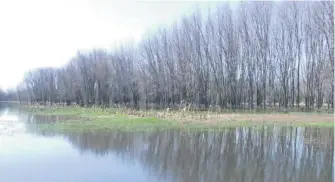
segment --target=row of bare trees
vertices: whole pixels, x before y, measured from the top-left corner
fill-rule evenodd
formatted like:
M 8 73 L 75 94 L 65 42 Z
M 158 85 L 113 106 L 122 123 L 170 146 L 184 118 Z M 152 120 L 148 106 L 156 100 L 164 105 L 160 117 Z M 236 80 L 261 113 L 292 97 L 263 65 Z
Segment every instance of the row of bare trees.
M 3 91 L 0 87 L 0 101 L 4 100 L 6 94 L 5 91 Z
M 23 101 L 34 102 L 75 102 L 82 105 L 99 105 L 110 106 L 118 104 L 139 108 L 161 108 L 172 107 L 185 103 L 200 108 L 218 107 L 235 109 L 240 108 L 250 109 L 263 108 L 304 108 L 308 109 L 321 108 L 324 104 L 328 104 L 328 108 L 333 108 L 334 100 L 334 3 L 329 1 L 321 2 L 243 2 L 233 9 L 227 4 L 222 4 L 204 14 L 200 9 L 188 17 L 184 17 L 172 26 L 168 28 L 159 28 L 155 34 L 146 37 L 138 44 L 133 43 L 123 44 L 110 51 L 100 49 L 96 49 L 89 52 L 79 52 L 64 68 L 38 68 L 27 73 L 23 83 L 17 87 L 19 99 Z
M 1 107 L 1 102 L 16 101 L 17 99 L 17 95 L 14 88 L 14 90 L 12 89 L 10 89 L 6 91 L 0 88 L 0 105 Z

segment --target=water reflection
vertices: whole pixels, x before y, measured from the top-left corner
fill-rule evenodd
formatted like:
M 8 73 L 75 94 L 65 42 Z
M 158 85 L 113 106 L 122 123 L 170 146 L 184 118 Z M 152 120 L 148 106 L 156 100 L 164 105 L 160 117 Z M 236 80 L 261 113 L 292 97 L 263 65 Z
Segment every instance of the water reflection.
M 153 132 L 120 132 L 122 131 L 91 133 L 64 133 L 60 134 L 47 132 L 42 133 L 36 129 L 36 124 L 47 121 L 64 120 L 64 118 L 55 117 L 49 118 L 20 114 L 18 121 L 11 119 L 9 124 L 17 123 L 26 127 L 21 134 L 3 136 L 0 145 L 0 181 L 21 181 L 30 176 L 34 176 L 29 181 L 111 181 L 146 181 L 195 182 L 201 181 L 208 182 L 226 181 L 231 182 L 282 182 L 290 181 L 313 182 L 317 181 L 326 182 L 333 181 L 334 157 L 334 128 L 298 127 L 270 127 L 252 128 L 248 127 L 230 128 L 219 131 L 193 132 L 182 130 L 159 131 Z M 5 118 L 16 118 L 18 113 L 6 111 Z M 15 175 L 15 171 L 21 166 L 26 166 L 19 175 Z M 51 175 L 55 175 L 54 179 L 47 179 Z
M 172 131 L 144 133 L 136 132 L 88 133 L 79 134 L 75 133 L 63 134 L 75 147 L 83 153 L 87 152 L 92 153 L 98 156 L 103 156 L 111 154 L 116 155 L 121 158 L 126 162 L 139 161 L 149 172 L 154 173 L 157 177 L 174 181 L 234 181 L 238 182 L 249 181 L 276 181 L 280 182 L 285 181 L 304 181 L 308 182 L 323 181 L 332 181 L 333 169 L 334 131 L 330 128 L 307 128 L 285 127 L 265 127 L 261 128 L 230 128 L 220 132 L 214 131 L 202 132 Z
M 25 127 L 23 123 L 19 121 L 19 117 L 11 111 L 9 109 L 5 109 L 1 110 L 0 108 L 0 139 L 5 135 L 11 135 L 15 133 L 22 133 L 25 131 Z

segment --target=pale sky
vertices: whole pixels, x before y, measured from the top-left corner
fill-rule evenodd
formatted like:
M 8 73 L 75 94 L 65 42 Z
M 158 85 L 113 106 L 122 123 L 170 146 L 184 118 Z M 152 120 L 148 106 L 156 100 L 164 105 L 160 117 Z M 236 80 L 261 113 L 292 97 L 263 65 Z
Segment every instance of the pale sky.
M 99 0 L 0 0 L 0 88 L 6 89 L 15 87 L 22 79 L 24 72 L 32 68 L 47 66 L 58 67 L 64 65 L 69 59 L 75 55 L 78 49 L 89 49 L 95 47 L 108 48 L 117 41 L 128 40 L 140 40 L 141 36 L 149 30 L 154 30 L 157 26 L 171 24 L 182 16 L 194 11 L 196 7 L 200 3 L 200 8 L 207 9 L 208 6 L 214 6 L 215 3 L 201 2 L 195 3 L 191 1 L 143 1 Z

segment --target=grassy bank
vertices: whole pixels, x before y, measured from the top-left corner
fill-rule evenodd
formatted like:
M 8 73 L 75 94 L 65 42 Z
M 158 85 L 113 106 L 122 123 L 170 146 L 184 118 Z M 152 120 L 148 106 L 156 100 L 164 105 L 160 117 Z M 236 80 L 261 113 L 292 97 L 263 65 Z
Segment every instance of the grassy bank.
M 39 122 L 38 126 L 38 130 L 68 131 L 77 131 L 81 132 L 86 131 L 126 130 L 139 130 L 148 131 L 156 129 L 184 128 L 187 129 L 217 129 L 229 127 L 244 126 L 284 125 L 303 126 L 334 127 L 334 114 L 316 113 L 242 113 L 233 113 L 201 111 L 182 111 L 156 110 L 138 111 L 130 109 L 123 109 L 107 108 L 109 109 L 95 108 L 65 107 L 34 107 L 30 106 L 21 108 L 26 112 L 39 116 L 44 116 L 41 120 L 51 120 L 57 122 L 47 123 Z M 71 116 L 66 119 L 62 118 L 55 118 L 55 116 Z

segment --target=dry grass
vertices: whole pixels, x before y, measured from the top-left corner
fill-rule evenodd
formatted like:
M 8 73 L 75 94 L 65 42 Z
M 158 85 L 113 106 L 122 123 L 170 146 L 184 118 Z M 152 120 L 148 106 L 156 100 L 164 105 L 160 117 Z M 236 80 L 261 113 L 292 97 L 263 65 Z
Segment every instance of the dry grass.
M 129 115 L 133 115 L 141 117 L 156 117 L 169 120 L 173 120 L 178 121 L 184 123 L 195 123 L 218 124 L 233 121 L 247 121 L 255 123 L 260 122 L 288 123 L 324 123 L 330 123 L 334 122 L 334 114 L 318 113 L 259 113 L 255 114 L 251 113 L 221 113 L 217 112 L 197 111 L 185 111 L 181 110 L 175 111 L 163 110 L 165 111 L 153 111 L 155 110 L 147 111 L 143 111 L 127 110 L 122 112 Z
M 299 122 L 305 123 L 304 122 L 308 123 L 313 122 L 333 122 L 334 120 L 334 115 L 330 114 L 303 114 L 301 113 L 297 114 L 293 113 L 295 114 L 220 114 L 218 118 L 220 121 L 229 120 L 241 121 L 262 122 L 269 122 L 267 121 L 276 122 L 282 122 L 286 123 Z M 216 122 L 217 120 L 210 119 L 209 122 Z

